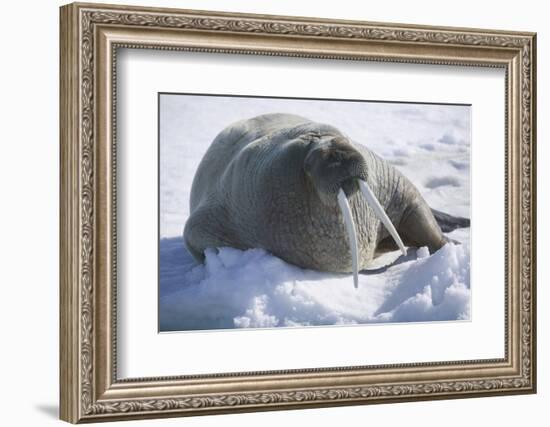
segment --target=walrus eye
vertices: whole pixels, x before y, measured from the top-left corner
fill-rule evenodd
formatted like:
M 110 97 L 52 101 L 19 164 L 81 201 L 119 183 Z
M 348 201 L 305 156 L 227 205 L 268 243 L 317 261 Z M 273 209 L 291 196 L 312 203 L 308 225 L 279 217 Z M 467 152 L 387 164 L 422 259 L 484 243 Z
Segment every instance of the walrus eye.
M 349 244 L 351 252 L 352 262 L 352 266 L 354 277 L 354 287 L 358 289 L 358 253 L 357 236 L 352 214 L 346 195 L 342 188 L 340 188 L 337 197 L 339 206 L 343 216 L 348 236 Z
M 362 180 L 358 180 L 359 186 L 361 191 L 370 207 L 371 207 L 377 216 L 381 221 L 389 232 L 404 255 L 407 254 L 403 243 L 397 231 L 376 197 L 373 193 L 371 189 L 366 182 Z

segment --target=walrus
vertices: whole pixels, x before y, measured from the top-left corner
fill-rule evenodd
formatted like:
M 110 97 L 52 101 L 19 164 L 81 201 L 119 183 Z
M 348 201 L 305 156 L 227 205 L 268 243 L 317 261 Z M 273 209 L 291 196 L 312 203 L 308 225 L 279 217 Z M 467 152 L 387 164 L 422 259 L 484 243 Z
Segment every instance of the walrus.
M 185 246 L 197 261 L 202 262 L 206 248 L 232 247 L 239 249 L 261 248 L 290 263 L 305 269 L 342 273 L 353 272 L 356 288 L 358 271 L 367 268 L 374 258 L 381 253 L 399 248 L 405 254 L 405 246 L 420 247 L 427 246 L 431 254 L 449 242 L 443 232 L 469 225 L 469 219 L 456 217 L 431 209 L 411 181 L 390 164 L 364 146 L 352 141 L 336 128 L 327 124 L 317 123 L 296 115 L 272 113 L 240 121 L 229 126 L 216 136 L 200 163 L 193 180 L 190 198 L 190 216 L 184 227 Z

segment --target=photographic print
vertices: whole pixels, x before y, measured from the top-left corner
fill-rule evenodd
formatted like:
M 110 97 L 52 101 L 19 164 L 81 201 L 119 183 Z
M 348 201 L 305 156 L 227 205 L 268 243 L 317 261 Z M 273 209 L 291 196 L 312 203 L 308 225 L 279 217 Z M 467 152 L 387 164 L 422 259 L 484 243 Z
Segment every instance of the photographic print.
M 303 327 L 404 322 L 458 321 L 470 320 L 470 105 L 323 99 L 297 99 L 269 97 L 159 93 L 159 328 L 160 332 L 241 328 Z

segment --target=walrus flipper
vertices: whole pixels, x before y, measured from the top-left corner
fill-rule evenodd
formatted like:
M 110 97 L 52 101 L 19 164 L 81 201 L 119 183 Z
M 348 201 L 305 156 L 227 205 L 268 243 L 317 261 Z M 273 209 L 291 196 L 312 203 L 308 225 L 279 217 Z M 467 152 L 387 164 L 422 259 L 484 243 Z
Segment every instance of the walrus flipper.
M 231 226 L 225 215 L 225 210 L 220 205 L 205 203 L 198 208 L 195 209 L 186 222 L 183 233 L 184 243 L 188 251 L 198 263 L 204 262 L 204 252 L 207 248 L 234 247 L 242 249 L 236 242 Z
M 408 207 L 401 220 L 399 226 L 399 231 L 402 236 L 406 246 L 419 247 L 427 246 L 430 253 L 434 253 L 448 242 L 446 239 L 437 223 L 437 222 L 428 205 L 422 200 Z
M 470 221 L 468 218 L 456 217 L 428 207 L 426 203 L 422 203 L 408 210 L 401 221 L 398 231 L 402 234 L 405 245 L 412 247 L 418 247 L 427 246 L 432 254 L 445 244 L 449 242 L 457 244 L 460 243 L 446 236 L 442 233 L 450 232 L 458 228 L 470 227 Z M 376 251 L 377 255 L 398 249 L 397 246 L 391 237 L 386 237 L 378 243 Z
M 470 218 L 456 217 L 448 214 L 435 209 L 431 208 L 432 213 L 442 231 L 446 233 L 454 230 L 458 228 L 465 228 L 470 227 Z

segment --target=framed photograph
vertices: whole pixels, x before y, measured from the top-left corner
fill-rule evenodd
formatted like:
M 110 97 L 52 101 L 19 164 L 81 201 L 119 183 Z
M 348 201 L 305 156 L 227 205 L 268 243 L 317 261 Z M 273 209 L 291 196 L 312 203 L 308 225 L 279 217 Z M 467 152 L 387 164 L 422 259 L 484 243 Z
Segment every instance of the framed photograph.
M 61 153 L 60 418 L 73 423 L 85 422 L 528 393 L 536 392 L 536 159 L 535 130 L 536 37 L 534 33 L 392 24 L 74 3 L 61 8 L 60 117 Z

